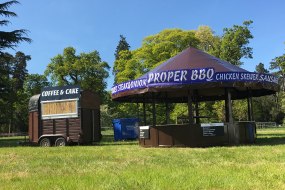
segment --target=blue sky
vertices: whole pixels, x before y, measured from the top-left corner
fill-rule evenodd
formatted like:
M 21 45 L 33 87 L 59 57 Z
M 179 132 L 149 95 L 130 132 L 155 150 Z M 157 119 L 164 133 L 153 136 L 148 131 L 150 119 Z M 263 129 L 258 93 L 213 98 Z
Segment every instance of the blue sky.
M 253 49 L 253 59 L 245 59 L 242 67 L 250 71 L 254 71 L 256 65 L 262 61 L 268 69 L 270 60 L 285 53 L 285 0 L 279 0 L 192 0 L 92 0 L 19 0 L 21 4 L 12 6 L 11 10 L 17 13 L 19 17 L 10 19 L 11 23 L 5 30 L 18 29 L 22 28 L 30 31 L 28 36 L 34 41 L 30 44 L 24 43 L 20 44 L 16 51 L 22 51 L 27 55 L 31 55 L 32 59 L 28 64 L 29 73 L 36 73 L 43 74 L 44 71 L 51 58 L 62 53 L 64 48 L 70 46 L 74 47 L 78 53 L 97 50 L 100 54 L 102 60 L 108 62 L 110 66 L 113 66 L 115 49 L 118 44 L 120 34 L 124 35 L 130 45 L 132 50 L 140 47 L 143 39 L 147 36 L 155 34 L 165 29 L 176 28 L 187 30 L 197 29 L 201 25 L 209 25 L 218 35 L 222 34 L 223 28 L 227 27 L 231 27 L 235 24 L 240 25 L 246 20 L 254 20 L 251 29 L 254 39 L 250 41 L 250 45 Z M 110 71 L 110 77 L 108 80 L 108 89 L 110 89 L 113 83 L 113 78 Z

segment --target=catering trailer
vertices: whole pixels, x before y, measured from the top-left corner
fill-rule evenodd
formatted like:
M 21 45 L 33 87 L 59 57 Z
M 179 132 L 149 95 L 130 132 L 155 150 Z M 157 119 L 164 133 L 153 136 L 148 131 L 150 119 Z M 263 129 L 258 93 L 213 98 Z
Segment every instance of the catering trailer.
M 73 86 L 51 87 L 43 88 L 41 93 L 30 98 L 29 105 L 29 141 L 34 144 L 38 144 L 41 146 L 64 146 L 67 144 L 90 144 L 93 142 L 97 142 L 101 140 L 100 111 L 100 100 L 99 96 L 89 91 L 81 91 L 80 86 L 74 85 Z

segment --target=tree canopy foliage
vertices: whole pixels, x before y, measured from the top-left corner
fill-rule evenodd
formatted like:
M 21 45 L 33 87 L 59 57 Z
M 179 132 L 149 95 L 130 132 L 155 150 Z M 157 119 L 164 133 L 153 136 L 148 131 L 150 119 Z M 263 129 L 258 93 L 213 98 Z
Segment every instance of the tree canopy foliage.
M 28 106 L 28 100 L 29 98 L 24 88 L 24 84 L 26 80 L 28 73 L 26 67 L 27 67 L 27 63 L 31 58 L 30 56 L 26 55 L 22 52 L 17 52 L 14 56 L 8 53 L 3 53 L 0 57 L 0 72 L 4 74 L 0 76 L 1 83 L 3 81 L 2 89 L 0 92 L 1 97 L 0 98 L 0 131 L 9 128 L 9 131 L 13 130 L 14 131 L 24 130 L 25 131 L 27 130 Z
M 7 48 L 13 48 L 17 47 L 18 44 L 24 41 L 30 43 L 31 41 L 31 39 L 27 37 L 27 30 L 23 29 L 16 29 L 18 30 L 8 31 L 0 31 L 0 52 L 1 54 L 3 50 Z M 13 12 L 9 11 L 10 6 L 11 6 L 14 4 L 18 4 L 19 2 L 15 0 L 11 1 L 10 1 L 3 3 L 0 4 L 0 16 L 4 17 L 5 18 L 13 17 L 17 17 L 17 14 Z M 0 26 L 4 26 L 9 24 L 10 22 L 6 19 L 2 20 L 0 20 Z
M 116 48 L 115 54 L 115 60 L 113 68 L 113 72 L 112 72 L 114 76 L 114 84 L 118 82 L 117 75 L 120 71 L 121 73 L 122 66 L 124 66 L 124 63 L 121 63 L 123 62 L 118 60 L 123 60 L 130 59 L 130 56 L 129 58 L 125 56 L 131 55 L 129 50 L 130 46 L 126 40 L 126 38 L 122 35 L 120 35 L 120 40 Z
M 45 75 L 50 78 L 53 84 L 62 86 L 63 85 L 73 85 L 77 84 L 81 86 L 82 89 L 89 90 L 97 93 L 103 95 L 105 91 L 106 85 L 106 79 L 109 75 L 108 71 L 110 68 L 107 62 L 101 61 L 101 59 L 98 51 L 94 51 L 89 53 L 81 53 L 78 55 L 76 55 L 76 50 L 72 47 L 68 47 L 64 49 L 63 54 L 60 54 L 52 58 L 45 71 Z

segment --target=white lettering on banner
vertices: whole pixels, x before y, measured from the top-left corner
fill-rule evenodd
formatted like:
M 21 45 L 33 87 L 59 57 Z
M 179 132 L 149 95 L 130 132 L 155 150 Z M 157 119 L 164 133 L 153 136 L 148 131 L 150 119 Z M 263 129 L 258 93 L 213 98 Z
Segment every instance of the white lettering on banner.
M 259 80 L 261 81 L 272 82 L 278 84 L 278 78 L 272 75 L 266 75 L 262 74 L 259 76 Z
M 206 75 L 206 81 L 212 81 L 213 79 L 214 73 L 215 73 L 214 69 L 210 68 L 212 69 L 208 69 Z
M 202 80 L 206 78 L 205 69 L 201 69 L 200 71 L 199 80 Z
M 159 77 L 160 73 L 155 73 L 154 82 L 154 83 L 159 82 Z
M 153 73 L 149 73 L 148 78 L 148 82 L 149 84 L 151 80 L 152 82 L 154 75 Z
M 41 96 L 45 97 L 52 96 L 57 96 L 67 94 L 79 94 L 79 88 L 73 88 L 69 89 L 64 90 L 66 91 L 62 90 L 55 90 L 43 91 L 41 94 Z
M 145 79 L 139 79 L 141 80 L 130 81 L 116 85 L 117 86 L 112 87 L 112 94 L 118 93 L 118 92 L 131 89 L 146 87 L 147 85 L 147 80 Z
M 192 70 L 191 77 L 192 82 L 193 81 L 198 79 L 199 75 L 198 77 L 198 70 Z
M 186 70 L 182 70 L 181 77 L 181 81 L 187 81 L 187 80 L 186 76 L 188 72 Z
M 79 92 L 79 88 L 73 88 L 71 89 L 66 89 L 65 93 L 68 94 L 78 94 Z
M 156 83 L 173 82 L 185 82 L 187 81 L 187 77 L 188 71 L 186 70 L 178 70 L 174 71 L 163 72 L 153 73 L 149 73 L 148 76 L 148 84 L 152 83 Z
M 201 81 L 205 80 L 208 81 L 212 81 L 213 79 L 214 73 L 215 73 L 213 68 L 208 68 L 210 69 L 193 69 L 191 73 L 191 81 L 196 81 L 197 79 Z
M 170 78 L 171 80 L 174 74 L 173 71 L 169 71 L 168 73 L 168 77 L 167 81 L 170 82 Z
M 112 90 L 112 94 L 113 94 L 117 92 L 117 86 L 113 86 L 115 87 L 112 87 L 111 92 Z
M 174 76 L 174 80 L 175 82 L 179 82 L 180 80 L 179 79 L 179 75 L 181 71 L 175 71 Z
M 216 76 L 216 80 L 219 81 L 235 80 L 240 80 L 240 74 L 238 73 L 217 73 Z
M 50 91 L 43 91 L 41 95 L 44 96 L 55 96 L 59 95 L 59 90 L 52 90 Z
M 160 81 L 165 82 L 167 77 L 167 76 L 166 72 L 162 72 L 160 76 Z
M 256 81 L 258 80 L 258 74 L 256 73 L 241 73 L 241 80 L 245 80 Z

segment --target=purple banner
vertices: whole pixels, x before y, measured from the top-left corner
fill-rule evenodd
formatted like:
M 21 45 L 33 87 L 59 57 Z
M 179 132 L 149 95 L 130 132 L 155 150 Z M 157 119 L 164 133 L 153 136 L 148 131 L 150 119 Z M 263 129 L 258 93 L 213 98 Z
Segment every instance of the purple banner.
M 215 72 L 214 68 L 202 68 L 204 69 L 178 70 L 174 70 L 158 72 L 152 72 L 148 73 L 147 78 L 139 79 L 126 82 L 115 85 L 112 89 L 112 94 L 116 94 L 116 93 L 128 90 L 143 88 L 148 87 L 160 86 L 171 85 L 194 84 L 198 83 L 217 82 L 265 82 L 278 84 L 278 78 L 272 75 L 268 74 L 264 74 L 252 72 Z

